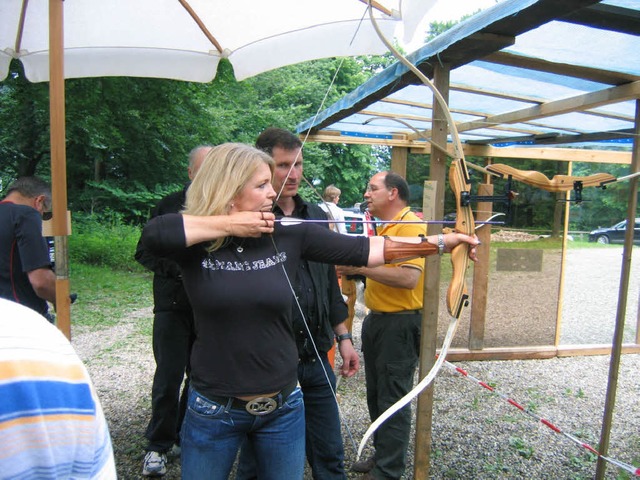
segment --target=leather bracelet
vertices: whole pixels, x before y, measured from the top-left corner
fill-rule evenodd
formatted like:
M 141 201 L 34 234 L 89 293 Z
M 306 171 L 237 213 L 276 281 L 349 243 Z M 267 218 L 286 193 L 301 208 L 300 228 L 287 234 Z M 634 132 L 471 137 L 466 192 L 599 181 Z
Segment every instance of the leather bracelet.
M 336 339 L 338 343 L 339 343 L 344 340 L 350 340 L 353 345 L 353 343 L 352 334 L 348 332 L 336 336 Z

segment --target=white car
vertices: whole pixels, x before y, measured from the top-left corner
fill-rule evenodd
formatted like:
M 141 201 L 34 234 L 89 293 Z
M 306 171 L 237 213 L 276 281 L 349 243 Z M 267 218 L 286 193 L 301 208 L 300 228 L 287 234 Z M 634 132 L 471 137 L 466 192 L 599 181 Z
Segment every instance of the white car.
M 343 209 L 344 213 L 346 230 L 348 235 L 367 236 L 375 236 L 375 229 L 373 223 L 365 223 L 372 221 L 372 218 L 368 212 L 363 213 L 359 211 L 354 211 L 350 209 Z

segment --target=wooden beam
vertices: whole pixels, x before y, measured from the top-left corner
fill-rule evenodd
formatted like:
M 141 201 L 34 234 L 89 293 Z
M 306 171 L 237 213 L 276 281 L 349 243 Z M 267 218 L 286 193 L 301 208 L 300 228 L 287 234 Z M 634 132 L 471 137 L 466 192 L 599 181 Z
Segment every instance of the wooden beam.
M 468 144 L 477 145 L 482 145 L 518 142 L 527 142 L 532 145 L 558 145 L 570 143 L 572 144 L 576 143 L 595 142 L 609 140 L 615 140 L 633 137 L 633 129 L 615 130 L 614 131 L 585 134 L 560 134 L 556 135 L 542 134 L 514 137 L 506 137 L 478 140 L 468 141 Z
M 619 85 L 639 80 L 638 76 L 619 72 L 608 71 L 599 69 L 552 62 L 541 59 L 504 52 L 495 52 L 483 58 L 482 61 L 540 71 L 566 76 L 583 79 L 610 85 Z
M 580 356 L 609 355 L 611 351 L 611 345 L 606 344 L 590 345 L 575 345 L 565 346 L 561 345 L 557 347 L 551 345 L 547 346 L 500 347 L 496 348 L 487 348 L 480 350 L 472 350 L 460 348 L 449 349 L 447 357 L 447 361 L 474 361 L 497 360 L 513 360 L 542 359 L 560 357 Z M 640 353 L 640 344 L 625 344 L 622 348 L 622 353 L 627 354 L 636 354 Z
M 526 159 L 614 164 L 631 164 L 631 152 L 627 152 L 604 150 L 576 149 L 541 147 L 496 147 L 484 145 L 463 144 L 463 151 L 466 156 L 488 157 L 518 159 Z M 338 132 L 323 131 L 308 136 L 307 142 L 368 145 L 403 146 L 411 149 L 411 153 L 424 154 L 430 154 L 432 150 L 431 145 L 423 141 L 415 141 L 398 138 L 380 138 L 344 136 Z M 447 147 L 449 154 L 453 156 L 453 148 L 449 143 Z
M 598 4 L 578 10 L 562 18 L 563 21 L 611 31 L 639 36 L 640 34 L 640 12 L 633 9 L 603 4 Z
M 69 289 L 69 259 L 66 233 L 69 228 L 67 224 L 67 185 L 66 152 L 65 101 L 64 59 L 64 0 L 49 0 L 49 68 L 50 80 L 49 84 L 50 106 L 49 110 L 50 122 L 51 168 L 52 208 L 53 215 L 52 222 L 54 238 L 56 284 L 56 325 L 64 333 L 67 338 L 71 340 L 71 323 Z
M 466 155 L 487 157 L 528 159 L 562 161 L 569 161 L 593 163 L 622 164 L 631 164 L 631 152 L 626 152 L 597 150 L 577 149 L 549 148 L 527 148 L 505 147 L 499 148 L 488 146 L 484 146 L 466 145 L 464 149 Z
M 404 147 L 392 147 L 391 156 L 391 165 L 390 170 L 400 175 L 404 178 L 406 178 L 407 163 L 408 155 L 408 148 Z
M 604 105 L 640 98 L 640 81 L 627 84 L 569 98 L 548 102 L 535 106 L 487 117 L 486 120 L 473 121 L 457 124 L 460 132 L 482 128 L 494 125 L 524 122 L 530 120 L 584 110 Z
M 473 284 L 471 299 L 471 309 L 468 345 L 470 349 L 475 350 L 483 348 L 488 298 L 489 274 L 489 261 L 473 263 Z M 479 258 L 489 258 L 490 249 L 491 229 L 486 226 L 484 228 L 476 229 L 476 233 L 481 243 L 477 250 Z M 477 203 L 477 209 L 476 220 L 482 221 L 490 218 L 493 208 L 493 203 L 489 201 L 485 201 Z M 492 196 L 494 192 L 494 185 L 483 183 L 478 186 L 478 195 L 486 197 Z
M 315 134 L 312 134 L 307 137 L 307 142 L 329 143 L 363 145 L 371 145 L 411 147 L 424 148 L 427 142 L 421 141 L 411 141 L 404 138 L 373 138 L 370 136 L 350 136 L 342 135 L 338 132 L 333 133 L 328 131 L 321 131 Z

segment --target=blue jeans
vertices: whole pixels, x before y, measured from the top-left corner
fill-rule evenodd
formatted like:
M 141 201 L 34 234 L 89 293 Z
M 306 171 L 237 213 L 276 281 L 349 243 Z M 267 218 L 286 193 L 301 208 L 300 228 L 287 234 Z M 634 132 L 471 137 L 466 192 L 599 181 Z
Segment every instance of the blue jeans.
M 322 364 L 315 357 L 300 362 L 298 366 L 298 379 L 303 391 L 306 423 L 306 457 L 311 467 L 314 480 L 341 480 L 347 478 L 344 469 L 344 453 L 340 419 L 338 407 L 322 367 L 323 364 L 335 391 L 336 379 L 326 353 L 321 353 Z M 236 480 L 252 480 L 257 478 L 254 458 L 255 454 L 250 445 L 243 445 L 240 454 Z
M 279 407 L 273 412 L 263 416 L 255 416 L 242 409 L 232 409 L 230 403 L 223 405 L 209 400 L 191 388 L 189 394 L 188 406 L 181 433 L 182 443 L 181 464 L 183 480 L 224 480 L 228 478 L 239 448 L 245 440 L 251 444 L 256 453 L 257 469 L 262 480 L 302 479 L 304 472 L 305 429 L 303 396 L 299 386 L 288 397 L 279 401 Z

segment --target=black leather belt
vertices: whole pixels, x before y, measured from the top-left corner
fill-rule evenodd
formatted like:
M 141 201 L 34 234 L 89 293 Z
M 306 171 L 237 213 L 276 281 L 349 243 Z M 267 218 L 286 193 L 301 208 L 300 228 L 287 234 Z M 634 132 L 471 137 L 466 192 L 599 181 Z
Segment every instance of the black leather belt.
M 205 397 L 210 400 L 221 405 L 230 406 L 230 408 L 244 410 L 253 415 L 260 416 L 270 413 L 281 406 L 296 388 L 298 384 L 297 379 L 284 387 L 280 392 L 270 397 L 262 396 L 257 397 L 251 400 L 244 400 L 234 397 L 212 396 Z
M 370 310 L 370 313 L 374 315 L 412 315 L 421 314 L 423 310 L 405 310 L 394 312 L 384 312 L 372 310 Z

